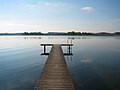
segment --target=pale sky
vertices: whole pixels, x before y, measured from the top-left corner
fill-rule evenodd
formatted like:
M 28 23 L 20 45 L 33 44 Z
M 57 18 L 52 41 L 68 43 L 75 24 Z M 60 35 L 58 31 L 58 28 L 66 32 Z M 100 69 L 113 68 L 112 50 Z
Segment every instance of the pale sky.
M 16 32 L 67 32 L 71 31 L 84 32 L 84 31 L 89 32 L 113 32 L 120 31 L 120 0 L 0 0 L 0 33 L 4 33 L 9 32 L 11 33 Z

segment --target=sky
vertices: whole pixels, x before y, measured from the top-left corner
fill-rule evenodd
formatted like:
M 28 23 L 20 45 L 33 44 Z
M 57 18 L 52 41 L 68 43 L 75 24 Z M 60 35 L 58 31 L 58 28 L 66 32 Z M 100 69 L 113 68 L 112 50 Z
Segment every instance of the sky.
M 26 32 L 68 32 L 72 31 L 81 32 L 116 32 L 120 31 L 120 0 L 0 0 L 0 33 L 7 33 Z

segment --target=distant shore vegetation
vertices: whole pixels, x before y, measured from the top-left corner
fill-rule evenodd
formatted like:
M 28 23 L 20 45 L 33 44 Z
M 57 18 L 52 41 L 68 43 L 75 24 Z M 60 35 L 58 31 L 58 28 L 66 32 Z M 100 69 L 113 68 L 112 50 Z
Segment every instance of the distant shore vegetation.
M 120 32 L 116 32 L 112 33 L 104 32 L 93 33 L 87 32 L 77 32 L 74 31 L 70 32 L 50 32 L 46 33 L 38 32 L 30 32 L 16 33 L 0 33 L 0 35 L 70 35 L 83 36 L 120 36 Z

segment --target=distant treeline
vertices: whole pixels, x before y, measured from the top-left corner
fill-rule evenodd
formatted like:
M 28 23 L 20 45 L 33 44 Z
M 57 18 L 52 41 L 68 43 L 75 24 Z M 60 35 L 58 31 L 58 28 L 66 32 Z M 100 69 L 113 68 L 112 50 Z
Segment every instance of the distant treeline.
M 84 32 L 77 32 L 74 31 L 70 32 L 66 32 L 68 33 L 62 32 L 63 33 L 59 32 L 50 32 L 46 33 L 36 32 L 31 32 L 17 33 L 0 33 L 0 35 L 75 35 L 88 36 L 114 36 L 119 35 L 120 37 L 120 32 L 111 33 L 105 32 L 94 33 Z
M 21 34 L 24 35 L 45 35 L 43 33 L 39 32 L 33 32 L 27 33 L 29 32 L 25 32 Z
M 84 32 L 75 32 L 74 31 L 66 33 L 66 35 L 87 35 L 92 36 L 90 35 L 95 36 L 113 36 L 120 35 L 120 32 L 111 33 L 105 32 L 94 33 Z

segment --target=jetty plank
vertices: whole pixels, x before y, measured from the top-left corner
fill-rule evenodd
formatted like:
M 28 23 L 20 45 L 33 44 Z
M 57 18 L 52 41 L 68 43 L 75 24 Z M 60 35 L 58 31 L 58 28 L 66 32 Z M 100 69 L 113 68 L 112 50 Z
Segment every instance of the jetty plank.
M 62 45 L 54 44 L 53 45 L 53 46 L 48 57 L 42 72 L 40 78 L 37 82 L 35 87 L 34 90 L 74 90 L 74 89 L 71 76 L 70 76 L 67 66 L 63 53 L 61 46 Z

